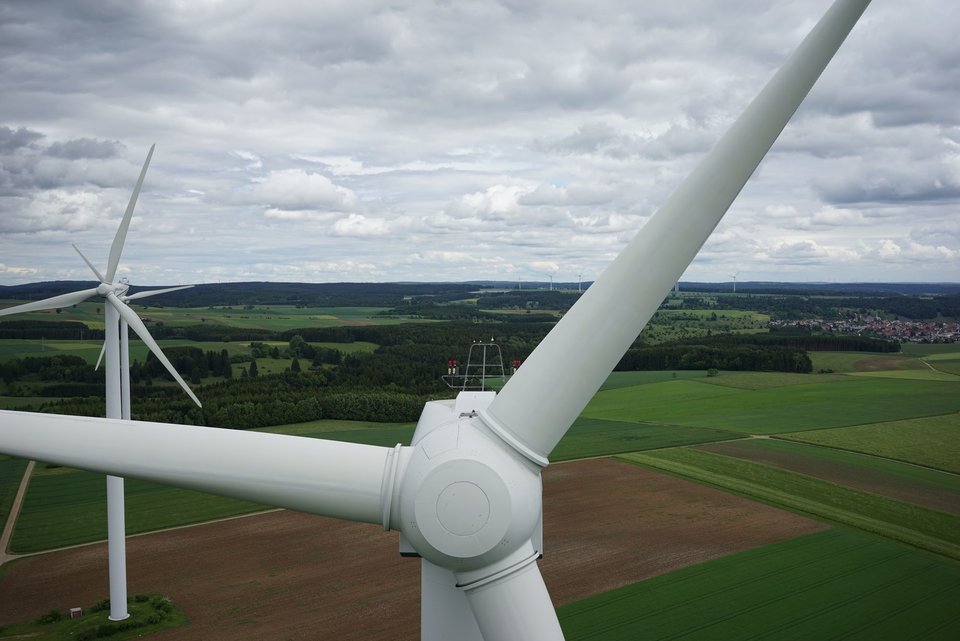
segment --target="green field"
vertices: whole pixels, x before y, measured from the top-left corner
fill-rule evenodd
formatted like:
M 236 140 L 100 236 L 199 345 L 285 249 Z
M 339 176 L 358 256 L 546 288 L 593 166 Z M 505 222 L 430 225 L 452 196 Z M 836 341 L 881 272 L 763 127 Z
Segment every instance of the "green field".
M 760 462 L 837 483 L 867 488 L 871 492 L 898 499 L 904 500 L 960 514 L 960 475 L 904 462 L 848 451 L 784 440 L 772 438 L 742 439 L 733 443 L 724 443 L 713 448 L 708 446 L 702 449 L 720 454 Z
M 946 513 L 895 500 L 758 463 L 687 448 L 675 448 L 653 452 L 624 454 L 622 459 L 724 489 L 785 508 L 866 530 L 956 559 L 960 559 L 960 516 Z
M 726 440 L 741 436 L 733 432 L 706 428 L 606 420 L 580 417 L 549 456 L 551 461 L 558 461 L 628 452 L 639 451 Z
M 102 348 L 102 341 L 96 340 L 75 341 L 55 340 L 41 342 L 16 339 L 0 339 L 0 361 L 31 356 L 50 356 L 64 354 L 79 356 L 92 365 L 96 363 Z M 226 349 L 231 356 L 237 355 L 250 356 L 250 341 L 235 341 L 231 342 L 213 341 L 194 341 L 183 339 L 158 340 L 161 349 L 167 350 L 172 347 L 192 347 L 207 351 L 219 352 Z M 335 349 L 346 354 L 357 352 L 372 352 L 378 347 L 375 343 L 357 341 L 350 343 L 311 343 L 313 347 Z M 149 349 L 133 334 L 130 341 L 130 360 L 144 362 Z M 289 343 L 277 341 L 265 341 L 265 344 L 282 349 L 287 347 Z M 288 365 L 290 359 L 285 359 Z
M 680 371 L 634 371 L 612 372 L 601 387 L 600 390 L 616 389 L 680 379 L 703 378 L 708 374 L 701 370 L 684 370 Z
M 709 336 L 715 334 L 741 334 L 764 333 L 768 332 L 769 315 L 747 310 L 666 308 L 658 310 L 643 331 L 643 337 L 649 344 L 654 344 L 685 339 Z
M 857 376 L 881 378 L 895 378 L 915 380 L 955 382 L 960 382 L 960 375 L 955 374 L 944 370 L 939 370 L 928 368 L 920 369 L 869 372 L 859 372 L 850 374 L 853 376 Z
M 960 355 L 955 351 L 950 353 L 937 353 L 929 355 L 923 359 L 925 363 L 929 368 L 939 372 L 960 376 Z
M 39 464 L 32 477 L 9 549 L 15 553 L 24 553 L 106 539 L 106 484 L 104 475 L 66 468 L 46 468 Z M 127 532 L 131 534 L 198 522 L 261 510 L 269 508 L 253 503 L 128 479 L 125 483 Z
M 135 303 L 131 306 L 149 326 L 153 323 L 160 322 L 170 326 L 182 326 L 206 323 L 231 327 L 265 329 L 281 331 L 303 327 L 330 327 L 348 325 L 387 325 L 408 322 L 424 322 L 401 316 L 380 316 L 381 312 L 389 311 L 384 307 L 298 307 L 294 305 L 281 305 L 242 307 L 201 307 L 195 308 L 140 305 Z M 27 313 L 17 315 L 17 320 L 60 321 L 73 321 L 84 322 L 91 329 L 103 329 L 102 301 L 81 303 L 57 313 L 53 310 Z M 4 307 L 21 304 L 25 301 L 1 301 Z
M 681 380 L 602 391 L 593 398 L 583 413 L 585 417 L 610 420 L 639 421 L 730 430 L 746 434 L 769 434 L 863 424 L 944 414 L 960 410 L 960 384 L 936 381 L 850 377 L 820 377 L 811 375 L 811 384 L 778 386 L 765 389 L 741 389 L 704 383 L 711 379 Z
M 923 639 L 930 641 L 953 641 L 960 621 L 960 565 L 883 539 L 836 528 L 825 532 L 794 539 L 699 564 L 558 608 L 561 625 L 568 641 L 633 641 L 640 639 L 699 641 L 775 639 L 779 641 L 841 639 L 868 641 Z
M 863 425 L 845 428 L 819 430 L 782 434 L 778 437 L 797 441 L 880 456 L 949 471 L 960 475 L 960 414 L 953 413 L 939 416 Z
M 919 359 L 912 355 L 898 354 L 878 354 L 859 352 L 809 352 L 813 367 L 813 371 L 827 370 L 838 373 L 847 373 L 871 370 L 923 369 L 924 365 Z
M 923 357 L 927 357 L 937 354 L 951 354 L 960 358 L 960 342 L 954 343 L 930 343 L 926 344 L 920 343 L 904 343 L 902 346 L 902 352 L 909 355 Z

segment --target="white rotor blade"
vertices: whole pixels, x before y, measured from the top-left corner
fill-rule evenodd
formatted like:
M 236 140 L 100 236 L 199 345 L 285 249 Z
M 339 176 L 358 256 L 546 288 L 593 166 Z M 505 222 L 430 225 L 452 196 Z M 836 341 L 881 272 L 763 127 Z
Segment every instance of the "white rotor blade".
M 481 417 L 491 429 L 531 459 L 542 464 L 645 325 L 675 282 L 680 278 L 871 0 L 838 0 L 726 134 L 621 253 L 552 330 L 510 380 Z
M 156 145 L 152 145 L 149 150 L 138 179 L 119 227 L 112 244 L 109 256 L 105 282 L 113 283 L 125 241 L 125 239 L 136 203 L 144 181 L 145 176 Z
M 3 316 L 26 312 L 47 310 L 68 307 L 84 301 L 98 293 L 97 288 L 85 290 L 59 295 L 46 299 L 23 304 L 16 306 L 7 308 L 0 310 L 0 316 Z
M 76 244 L 72 244 L 73 247 L 87 265 L 93 272 L 101 283 L 106 282 L 104 276 L 96 268 L 87 258 L 78 247 Z
M 127 301 L 139 299 L 162 294 L 194 287 L 194 285 L 183 285 L 185 286 L 180 286 L 154 290 L 145 291 L 123 296 Z
M 136 333 L 179 384 L 198 407 L 202 407 L 201 403 L 164 354 L 158 345 L 149 333 L 145 325 L 136 313 L 119 299 L 114 293 L 108 293 L 106 298 L 118 311 L 121 317 Z
M 466 596 L 485 641 L 563 641 L 564 637 L 557 618 L 556 613 L 537 565 L 534 561 L 505 577 L 479 587 L 465 589 Z
M 95 371 L 97 371 L 105 355 L 106 347 L 106 342 L 104 342 L 101 348 L 101 350 L 95 365 Z
M 0 453 L 130 478 L 135 478 L 354 521 L 382 523 L 381 486 L 386 459 L 392 448 L 256 432 L 112 419 L 7 411 L 0 411 Z

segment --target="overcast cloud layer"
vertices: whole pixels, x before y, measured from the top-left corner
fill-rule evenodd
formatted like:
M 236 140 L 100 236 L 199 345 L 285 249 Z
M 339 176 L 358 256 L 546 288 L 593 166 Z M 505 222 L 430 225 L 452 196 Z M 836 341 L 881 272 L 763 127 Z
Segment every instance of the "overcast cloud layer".
M 102 266 L 148 148 L 158 144 L 127 240 L 120 273 L 139 285 L 255 280 L 279 281 L 528 280 L 595 278 L 724 131 L 830 4 L 828 0 L 575 0 L 274 2 L 185 0 L 174 2 L 4 0 L 0 10 L 0 284 L 93 277 L 70 243 Z M 876 0 L 688 272 L 685 280 L 878 281 L 960 281 L 960 2 Z

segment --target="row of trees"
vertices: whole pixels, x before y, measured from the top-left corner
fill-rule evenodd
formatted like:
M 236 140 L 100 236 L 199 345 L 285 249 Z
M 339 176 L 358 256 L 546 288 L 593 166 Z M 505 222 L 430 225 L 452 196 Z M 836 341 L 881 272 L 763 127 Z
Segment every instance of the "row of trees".
M 812 362 L 808 354 L 802 350 L 778 347 L 767 347 L 751 345 L 712 346 L 702 345 L 673 345 L 628 350 L 615 369 L 617 371 L 652 370 L 697 370 L 772 371 L 806 373 L 812 372 Z
M 829 320 L 849 318 L 852 313 L 867 314 L 878 314 L 918 320 L 932 320 L 938 318 L 960 318 L 960 295 L 955 294 L 924 297 L 900 295 L 826 296 L 770 295 L 766 296 L 718 294 L 710 297 L 684 297 L 682 306 L 697 309 L 734 309 L 767 313 L 776 319 L 795 320 L 814 318 Z
M 0 321 L 0 339 L 46 340 L 103 340 L 105 331 L 101 329 L 90 329 L 85 323 L 78 321 L 45 321 L 41 322 L 20 320 L 13 320 L 9 321 Z
M 326 377 L 320 372 L 282 373 L 255 377 L 240 378 L 204 386 L 200 394 L 204 407 L 198 408 L 178 390 L 168 386 L 163 388 L 139 385 L 132 388 L 132 417 L 137 420 L 191 424 L 238 429 L 244 429 L 317 420 L 321 418 L 389 422 L 409 422 L 417 420 L 425 402 L 442 394 L 421 395 L 396 391 L 343 389 L 329 386 Z M 85 396 L 65 399 L 38 409 L 61 413 L 89 416 L 102 416 L 104 409 L 102 396 Z

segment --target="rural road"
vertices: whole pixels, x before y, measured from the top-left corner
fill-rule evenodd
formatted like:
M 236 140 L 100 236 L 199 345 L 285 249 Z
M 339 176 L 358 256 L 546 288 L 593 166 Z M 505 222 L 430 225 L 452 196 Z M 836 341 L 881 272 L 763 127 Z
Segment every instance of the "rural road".
M 7 553 L 8 546 L 13 533 L 17 518 L 33 471 L 35 466 L 35 461 L 30 460 L 25 470 L 2 532 L 0 535 L 0 566 L 9 561 L 15 559 L 19 555 L 11 555 Z

